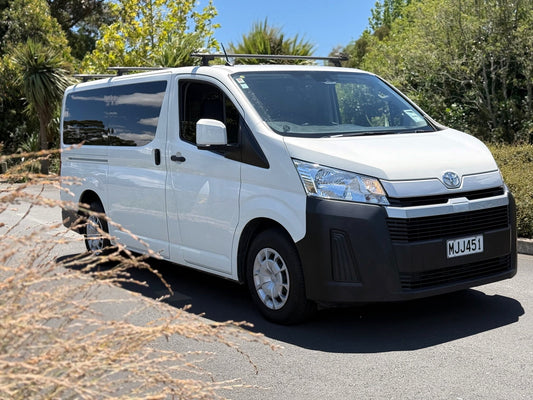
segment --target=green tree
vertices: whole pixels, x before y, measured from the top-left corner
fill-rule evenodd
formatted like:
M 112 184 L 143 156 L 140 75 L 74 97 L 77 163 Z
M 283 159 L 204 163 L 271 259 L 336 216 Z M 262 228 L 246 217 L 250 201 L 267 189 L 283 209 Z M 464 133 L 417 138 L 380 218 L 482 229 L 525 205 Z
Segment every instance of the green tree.
M 413 0 L 377 0 L 371 12 L 371 16 L 369 19 L 370 29 L 375 32 L 383 28 L 390 30 L 394 21 L 404 16 L 404 10 Z
M 9 4 L 8 8 L 4 9 L 0 23 L 5 33 L 1 38 L 0 55 L 7 53 L 14 47 L 21 43 L 25 43 L 29 38 L 55 48 L 62 49 L 64 57 L 69 57 L 70 53 L 67 40 L 63 31 L 56 19 L 52 17 L 46 0 L 12 0 Z
M 360 38 L 350 43 L 340 51 L 344 54 L 348 55 L 349 57 L 348 61 L 344 62 L 343 66 L 354 68 L 359 68 L 362 64 L 365 57 L 367 53 L 369 53 L 371 48 L 376 45 L 380 41 L 377 37 L 370 32 L 367 28 L 362 34 Z
M 394 22 L 406 17 L 406 7 L 414 1 L 412 0 L 378 0 L 375 4 L 371 11 L 371 16 L 369 19 L 369 28 L 365 29 L 359 39 L 348 44 L 342 51 L 342 53 L 349 55 L 349 60 L 345 62 L 345 66 L 355 68 L 360 67 L 366 54 L 373 48 L 379 45 L 380 42 L 388 38 Z
M 194 33 L 192 34 L 188 34 L 180 37 L 170 38 L 162 44 L 161 50 L 154 58 L 154 64 L 163 67 L 175 67 L 195 65 L 200 65 L 200 59 L 196 57 L 192 57 L 191 54 L 202 48 L 203 41 L 199 34 Z
M 24 140 L 37 130 L 38 123 L 36 116 L 24 114 L 25 103 L 20 99 L 25 96 L 21 93 L 21 88 L 15 84 L 19 71 L 13 61 L 12 53 L 16 47 L 31 38 L 42 43 L 47 47 L 59 51 L 65 60 L 71 61 L 70 51 L 66 37 L 60 26 L 50 13 L 46 0 L 0 0 L 0 58 L 0 141 L 5 144 L 4 151 L 13 152 L 19 147 L 20 141 Z
M 0 16 L 3 16 L 5 11 L 9 8 L 11 0 L 0 0 Z M 7 24 L 4 23 L 6 22 L 2 20 L 2 22 L 0 22 L 0 43 L 4 42 L 3 41 L 3 38 L 7 30 Z M 0 45 L 0 56 L 2 52 Z
M 231 52 L 238 54 L 253 54 L 284 55 L 311 56 L 314 51 L 314 45 L 310 42 L 302 38 L 297 35 L 291 38 L 286 37 L 281 28 L 267 25 L 269 24 L 266 18 L 263 23 L 258 22 L 254 23 L 251 30 L 248 34 L 242 35 L 242 41 L 236 44 L 230 43 L 229 48 Z M 241 61 L 247 63 L 257 63 L 261 62 L 280 63 L 284 63 L 288 61 L 274 60 L 269 61 L 249 59 Z
M 36 114 L 39 120 L 39 141 L 41 150 L 47 150 L 51 138 L 49 134 L 49 125 L 60 104 L 64 91 L 71 83 L 67 71 L 64 67 L 64 61 L 60 51 L 29 39 L 26 43 L 18 46 L 13 53 L 13 60 L 20 69 L 18 81 L 25 96 L 29 111 Z M 48 159 L 41 160 L 41 173 L 48 174 Z
M 390 35 L 382 40 L 374 41 L 362 59 L 361 66 L 390 80 L 413 98 L 432 115 L 446 124 L 472 133 L 487 140 L 511 142 L 527 139 L 533 129 L 530 95 L 532 87 L 531 50 L 533 46 L 532 24 L 533 3 L 529 1 L 495 0 L 427 0 L 418 2 L 413 2 L 404 9 L 404 16 L 392 22 Z
M 109 2 L 106 0 L 47 0 L 50 9 L 50 13 L 58 22 L 65 33 L 72 51 L 72 54 L 76 59 L 81 60 L 88 53 L 94 50 L 96 41 L 99 35 L 99 27 L 102 25 L 108 25 L 114 22 L 109 7 Z
M 95 50 L 84 58 L 81 68 L 86 72 L 104 72 L 109 66 L 156 66 L 161 59 L 169 56 L 169 46 L 189 36 L 200 38 L 199 45 L 208 49 L 218 48 L 218 44 L 213 36 L 214 30 L 219 27 L 211 21 L 218 14 L 211 1 L 200 11 L 196 10 L 198 1 L 194 0 L 119 0 L 110 5 L 117 22 L 101 27 L 101 39 L 97 41 Z

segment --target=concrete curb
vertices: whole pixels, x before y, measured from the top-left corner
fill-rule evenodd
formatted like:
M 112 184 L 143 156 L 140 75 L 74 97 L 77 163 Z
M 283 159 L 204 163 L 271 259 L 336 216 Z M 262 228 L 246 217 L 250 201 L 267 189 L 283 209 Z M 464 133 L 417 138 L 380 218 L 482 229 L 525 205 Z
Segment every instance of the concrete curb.
M 529 255 L 533 255 L 533 239 L 525 239 L 519 238 L 517 241 L 517 247 L 518 253 L 523 254 Z

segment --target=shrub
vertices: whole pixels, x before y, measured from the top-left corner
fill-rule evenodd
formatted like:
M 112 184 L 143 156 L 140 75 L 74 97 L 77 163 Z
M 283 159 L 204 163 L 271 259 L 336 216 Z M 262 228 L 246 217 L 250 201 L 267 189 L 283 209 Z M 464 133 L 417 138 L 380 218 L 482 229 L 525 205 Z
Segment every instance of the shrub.
M 163 350 L 153 344 L 174 336 L 200 341 L 218 342 L 234 348 L 238 355 L 251 362 L 233 341 L 260 340 L 235 323 L 212 323 L 187 312 L 138 295 L 117 295 L 116 283 L 133 280 L 128 272 L 131 268 L 151 268 L 141 256 L 136 256 L 119 247 L 101 256 L 85 253 L 59 261 L 53 256 L 57 245 L 70 243 L 75 239 L 58 223 L 52 227 L 31 223 L 31 211 L 37 207 L 48 207 L 56 214 L 58 202 L 40 195 L 45 185 L 57 185 L 57 181 L 20 179 L 25 184 L 0 184 L 0 240 L 1 244 L 0 257 L 0 399 L 61 399 L 65 398 L 88 399 L 163 399 L 203 399 L 220 398 L 219 391 L 240 386 L 237 381 L 216 382 L 200 364 L 209 354 L 199 352 Z M 105 314 L 105 304 L 122 311 L 120 318 L 111 318 Z
M 533 145 L 507 145 L 499 144 L 489 146 L 499 166 L 506 183 L 515 198 L 517 206 L 517 228 L 519 237 L 528 238 L 533 238 Z

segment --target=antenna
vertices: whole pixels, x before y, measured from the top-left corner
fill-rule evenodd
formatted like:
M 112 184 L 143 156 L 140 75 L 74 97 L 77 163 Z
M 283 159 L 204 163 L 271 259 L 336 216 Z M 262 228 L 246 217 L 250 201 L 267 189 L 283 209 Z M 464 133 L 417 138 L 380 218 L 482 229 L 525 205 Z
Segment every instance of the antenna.
M 233 63 L 230 62 L 229 58 L 225 49 L 224 45 L 221 42 L 221 46 L 225 56 L 226 60 L 226 66 L 233 66 Z

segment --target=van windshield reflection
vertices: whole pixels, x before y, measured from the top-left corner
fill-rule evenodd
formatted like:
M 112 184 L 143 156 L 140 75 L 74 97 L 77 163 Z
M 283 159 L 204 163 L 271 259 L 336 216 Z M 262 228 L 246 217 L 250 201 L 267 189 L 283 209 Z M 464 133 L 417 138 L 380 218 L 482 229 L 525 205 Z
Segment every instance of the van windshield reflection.
M 265 122 L 277 133 L 288 136 L 304 136 L 331 137 L 422 132 L 435 130 L 418 110 L 383 81 L 373 75 L 355 72 L 291 71 L 264 71 L 234 74 L 233 78 Z

